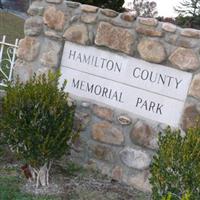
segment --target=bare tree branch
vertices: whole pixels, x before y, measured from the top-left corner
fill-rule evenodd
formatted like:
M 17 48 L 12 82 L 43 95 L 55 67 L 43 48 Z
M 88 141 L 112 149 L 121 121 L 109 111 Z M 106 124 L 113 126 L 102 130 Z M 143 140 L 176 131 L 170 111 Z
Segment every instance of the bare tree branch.
M 130 11 L 135 12 L 133 13 L 137 16 L 148 17 L 154 17 L 156 16 L 158 12 L 156 10 L 157 5 L 156 2 L 152 1 L 144 0 L 133 0 L 129 2 L 125 5 L 125 8 L 129 10 Z

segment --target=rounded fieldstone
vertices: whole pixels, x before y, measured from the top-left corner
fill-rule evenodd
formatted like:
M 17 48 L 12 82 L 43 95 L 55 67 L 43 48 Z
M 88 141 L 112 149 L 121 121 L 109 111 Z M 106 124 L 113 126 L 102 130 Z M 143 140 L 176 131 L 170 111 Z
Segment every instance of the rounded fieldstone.
M 87 102 L 83 101 L 82 103 L 81 101 L 81 106 L 84 108 L 90 108 L 91 103 L 89 102 Z
M 195 38 L 195 37 L 198 38 L 200 37 L 200 30 L 198 30 L 190 28 L 183 28 L 185 29 L 181 29 L 181 33 L 180 33 L 182 36 Z
M 96 22 L 97 16 L 96 14 L 82 14 L 81 17 L 81 21 L 87 24 L 93 23 Z
M 169 60 L 172 64 L 178 67 L 183 70 L 194 70 L 198 68 L 199 68 L 200 64 L 199 56 L 191 49 L 190 49 L 179 47 L 170 55 Z
M 40 34 L 43 28 L 43 19 L 41 17 L 37 16 L 33 17 L 31 17 L 26 20 L 24 26 L 24 31 L 25 35 L 30 36 L 36 36 Z
M 99 105 L 94 105 L 92 109 L 94 114 L 99 117 L 106 120 L 111 121 L 112 121 L 113 117 L 113 111 L 110 109 L 105 107 L 97 106 Z
M 44 32 L 45 36 L 46 36 L 53 40 L 62 40 L 62 35 L 58 34 L 59 33 L 53 30 L 47 30 L 45 31 Z
M 165 37 L 165 41 L 168 42 L 168 43 L 173 45 L 177 43 L 178 37 L 178 35 L 174 34 L 166 34 Z
M 63 2 L 63 0 L 46 0 L 46 2 L 50 3 L 59 4 Z
M 141 57 L 145 60 L 149 62 L 158 63 L 159 63 L 163 62 L 166 58 L 166 54 L 164 46 L 159 42 L 154 40 L 148 39 L 143 39 L 139 44 L 137 48 Z
M 123 115 L 119 115 L 121 116 L 117 116 L 119 117 L 117 118 L 120 124 L 123 125 L 130 125 L 132 123 L 132 119 L 130 117 Z
M 131 12 L 125 12 L 120 14 L 122 15 L 120 16 L 122 20 L 128 21 L 129 22 L 133 22 L 136 18 L 136 16 L 135 15 L 130 13 Z
M 66 30 L 63 36 L 66 40 L 80 44 L 87 44 L 89 40 L 89 34 L 87 28 L 85 24 L 76 24 L 74 25 L 73 25 Z
M 44 67 L 37 69 L 36 74 L 35 72 L 36 76 L 44 75 L 44 73 L 47 77 L 48 75 L 48 74 L 51 70 L 47 67 Z
M 41 3 L 43 2 L 36 1 L 32 2 L 32 3 L 29 8 L 27 12 L 29 15 L 33 16 L 37 15 L 42 16 L 44 11 L 44 5 Z
M 189 95 L 191 95 L 192 96 L 200 99 L 200 74 L 196 74 L 193 79 L 191 83 L 189 91 Z
M 40 60 L 41 64 L 47 67 L 52 68 L 56 68 L 59 62 L 59 56 L 61 49 L 61 44 L 55 41 L 53 41 L 47 40 L 45 47 L 45 49 L 42 55 L 41 56 Z
M 81 9 L 83 12 L 87 12 L 96 13 L 98 11 L 98 7 L 90 5 L 83 4 L 81 5 Z
M 25 83 L 26 82 L 32 77 L 33 73 L 32 66 L 26 62 L 22 60 L 18 59 L 17 59 L 15 63 L 15 68 L 14 66 L 13 75 L 15 81 L 18 77 L 20 81 L 21 82 Z
M 138 25 L 136 28 L 136 32 L 147 36 L 156 37 L 161 37 L 163 36 L 163 32 L 161 29 L 161 31 L 156 29 L 155 27 L 146 25 Z
M 107 175 L 110 176 L 111 172 L 112 166 L 107 164 L 108 163 L 102 162 L 98 162 L 97 164 L 97 168 L 100 170 L 103 175 Z
M 147 124 L 140 121 L 136 123 L 136 124 L 132 130 L 130 134 L 130 137 L 133 143 L 140 145 L 144 147 L 150 148 L 152 149 L 156 149 L 158 148 L 157 141 L 156 143 L 157 139 L 156 136 L 154 134 L 155 130 L 154 130 Z
M 114 156 L 112 151 L 111 148 L 105 146 L 99 145 L 90 145 L 90 150 L 91 148 L 92 153 L 95 158 L 96 159 L 109 162 L 113 162 L 114 160 Z
M 149 182 L 150 173 L 147 171 L 142 172 L 138 173 L 134 176 L 135 175 L 129 176 L 128 180 L 128 184 L 132 186 L 140 191 L 147 192 L 152 192 L 151 186 Z
M 74 125 L 73 125 L 75 130 L 79 131 L 81 130 L 85 130 L 87 127 L 91 119 L 91 117 L 88 113 L 82 112 L 76 112 L 75 114 L 74 121 Z
M 173 32 L 175 32 L 177 28 L 176 25 L 166 22 L 167 23 L 162 23 L 162 29 L 166 31 L 167 32 L 175 33 Z
M 123 176 L 123 169 L 119 166 L 115 166 L 112 171 L 112 175 L 111 175 L 113 180 L 121 181 Z
M 121 130 L 118 129 L 110 123 L 103 121 L 104 122 L 97 123 L 92 126 L 92 138 L 97 141 L 109 144 L 120 145 L 122 145 L 124 141 L 124 136 Z
M 138 19 L 139 23 L 143 24 L 144 25 L 153 26 L 157 26 L 158 24 L 158 20 L 154 18 L 147 18 L 139 17 Z
M 57 10 L 55 6 L 50 6 L 45 10 L 43 18 L 44 22 L 49 28 L 54 29 L 57 31 L 62 31 L 64 26 L 65 20 L 65 16 L 63 12 L 59 10 Z
M 84 166 L 85 167 L 88 169 L 92 170 L 97 171 L 97 164 L 96 160 L 90 159 L 88 161 Z
M 197 108 L 196 105 L 187 105 L 184 110 L 182 117 L 182 128 L 184 131 L 188 130 L 188 129 L 196 126 L 197 124 L 198 119 L 199 121 L 200 112 Z
M 80 6 L 81 4 L 77 2 L 69 1 L 67 1 L 65 2 L 68 7 L 72 8 L 76 8 Z
M 104 15 L 108 17 L 113 17 L 111 18 L 117 17 L 119 13 L 113 10 L 109 9 L 101 9 L 100 12 Z
M 177 39 L 176 46 L 187 48 L 194 48 L 199 47 L 199 40 L 197 38 L 193 38 L 185 37 L 177 36 Z
M 33 61 L 38 56 L 40 48 L 40 42 L 36 39 L 38 38 L 32 37 L 30 37 L 26 36 L 25 38 L 20 40 L 19 45 L 19 49 L 18 47 L 17 54 L 18 58 L 19 58 L 26 61 Z
M 151 162 L 151 158 L 150 157 L 146 152 L 139 150 L 134 149 L 129 147 L 127 147 L 121 151 L 120 154 L 120 158 L 121 160 L 126 166 L 131 167 L 136 169 L 141 170 L 148 168 Z

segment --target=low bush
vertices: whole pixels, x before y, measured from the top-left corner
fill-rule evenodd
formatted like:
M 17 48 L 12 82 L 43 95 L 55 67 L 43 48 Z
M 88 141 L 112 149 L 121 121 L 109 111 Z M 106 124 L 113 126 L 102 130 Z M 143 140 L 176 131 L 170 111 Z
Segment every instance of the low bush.
M 28 178 L 34 179 L 38 188 L 40 184 L 44 186 L 49 184 L 49 172 L 53 160 L 61 157 L 70 147 L 69 142 L 74 136 L 72 128 L 75 109 L 74 105 L 70 105 L 68 102 L 68 94 L 63 91 L 65 86 L 64 84 L 60 90 L 58 87 L 58 82 L 59 74 L 55 75 L 49 72 L 48 76 L 42 75 L 38 77 L 35 76 L 30 80 L 24 84 L 17 81 L 15 85 L 9 85 L 6 91 L 6 95 L 3 100 L 2 111 L 2 115 L 0 119 L 0 129 L 3 134 L 3 139 L 18 156 L 25 161 L 24 171 L 28 176 Z
M 170 194 L 170 200 L 178 200 L 182 198 L 184 199 L 188 198 L 190 200 L 200 200 L 200 128 L 196 127 L 190 129 L 189 129 L 184 137 L 181 136 L 180 131 L 173 131 L 169 128 L 167 128 L 164 135 L 160 135 L 159 140 L 159 149 L 157 153 L 154 157 L 152 162 L 150 171 L 152 175 L 150 179 L 150 183 L 152 184 L 152 200 L 160 200 Z

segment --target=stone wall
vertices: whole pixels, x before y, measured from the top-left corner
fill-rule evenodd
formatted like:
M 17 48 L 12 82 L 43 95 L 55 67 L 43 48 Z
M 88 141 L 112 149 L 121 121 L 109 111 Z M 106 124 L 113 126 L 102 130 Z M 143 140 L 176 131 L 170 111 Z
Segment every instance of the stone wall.
M 150 62 L 157 63 L 184 71 L 188 71 L 193 73 L 193 78 L 185 105 L 180 126 L 183 131 L 194 125 L 196 116 L 200 114 L 200 48 L 200 31 L 192 29 L 182 29 L 172 24 L 159 22 L 155 19 L 149 18 L 136 18 L 132 15 L 128 13 L 118 13 L 112 10 L 106 9 L 101 9 L 93 6 L 85 5 L 69 1 L 65 2 L 61 0 L 37 0 L 31 5 L 28 11 L 30 17 L 26 20 L 24 29 L 25 33 L 25 38 L 20 41 L 20 46 L 18 52 L 18 58 L 15 68 L 15 76 L 18 74 L 23 81 L 28 80 L 34 73 L 38 74 L 59 68 L 64 42 L 69 41 L 83 45 L 95 46 L 110 51 L 129 55 Z M 127 183 L 143 191 L 150 191 L 151 189 L 148 181 L 149 173 L 148 169 L 153 155 L 157 147 L 157 138 L 158 132 L 163 130 L 167 126 L 152 121 L 130 116 L 122 111 L 89 102 L 77 100 L 76 125 L 82 123 L 81 138 L 75 143 L 76 151 L 71 152 L 74 160 L 79 162 L 86 166 L 99 169 L 102 173 L 107 174 L 114 179 Z

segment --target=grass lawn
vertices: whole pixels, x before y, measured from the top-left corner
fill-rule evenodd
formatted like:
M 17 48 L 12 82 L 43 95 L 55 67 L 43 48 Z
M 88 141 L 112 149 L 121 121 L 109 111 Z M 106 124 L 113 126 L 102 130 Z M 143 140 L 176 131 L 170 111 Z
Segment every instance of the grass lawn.
M 108 178 L 94 171 L 78 168 L 71 174 L 67 173 L 70 167 L 62 168 L 54 166 L 53 173 L 54 178 L 62 182 L 63 192 L 55 196 L 45 196 L 33 195 L 25 193 L 21 191 L 22 185 L 27 181 L 22 175 L 20 171 L 19 166 L 13 167 L 7 167 L 3 168 L 0 165 L 0 199 L 3 200 L 150 200 L 150 196 L 125 185 L 122 185 L 116 182 L 110 182 Z
M 38 196 L 34 196 L 27 194 L 24 193 L 20 191 L 20 187 L 21 187 L 25 180 L 21 177 L 19 172 L 14 168 L 9 168 L 11 169 L 1 169 L 0 172 L 0 199 L 5 200 L 59 200 L 61 199 L 56 197 Z
M 0 10 L 0 41 L 3 35 L 6 35 L 6 41 L 9 43 L 14 43 L 16 38 L 20 39 L 24 37 L 24 20 L 14 15 L 3 11 L 2 13 Z
M 24 20 L 12 14 L 8 13 L 4 11 L 0 11 L 0 41 L 2 41 L 2 38 L 4 34 L 6 37 L 6 42 L 9 43 L 14 44 L 16 39 L 20 39 L 24 37 Z M 1 65 L 2 68 L 4 72 L 8 75 L 9 71 L 7 67 L 5 67 L 8 63 L 8 62 L 4 60 Z M 8 57 L 6 53 L 7 50 L 5 46 L 3 54 L 3 59 L 5 59 Z M 1 81 L 4 77 L 2 73 L 0 73 L 0 79 Z M 0 89 L 3 89 L 1 86 Z

